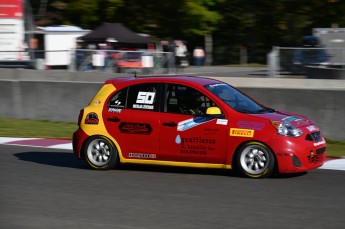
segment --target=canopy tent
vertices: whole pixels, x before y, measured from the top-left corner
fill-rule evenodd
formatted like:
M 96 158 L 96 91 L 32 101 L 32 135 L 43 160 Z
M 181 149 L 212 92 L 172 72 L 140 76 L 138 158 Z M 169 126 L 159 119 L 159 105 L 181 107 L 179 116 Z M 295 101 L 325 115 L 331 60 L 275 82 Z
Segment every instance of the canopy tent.
M 147 37 L 139 35 L 126 27 L 121 23 L 104 23 L 104 24 L 87 34 L 78 38 L 78 40 L 81 40 L 87 42 L 112 42 L 125 43 L 142 44 L 146 44 L 150 42 L 150 39 Z

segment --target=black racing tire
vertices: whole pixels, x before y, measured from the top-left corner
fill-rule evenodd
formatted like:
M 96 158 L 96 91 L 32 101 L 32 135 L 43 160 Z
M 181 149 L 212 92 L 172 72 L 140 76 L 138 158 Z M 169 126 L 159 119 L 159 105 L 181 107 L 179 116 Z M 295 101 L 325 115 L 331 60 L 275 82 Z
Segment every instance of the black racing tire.
M 271 150 L 265 145 L 259 142 L 249 142 L 241 146 L 236 155 L 236 170 L 243 176 L 251 178 L 265 178 L 270 176 L 273 174 L 275 166 L 275 158 Z
M 84 154 L 84 159 L 89 166 L 93 169 L 102 170 L 109 170 L 114 168 L 119 164 L 118 153 L 118 152 L 112 141 L 102 136 L 93 136 L 86 141 L 83 150 L 84 148 L 83 156 Z

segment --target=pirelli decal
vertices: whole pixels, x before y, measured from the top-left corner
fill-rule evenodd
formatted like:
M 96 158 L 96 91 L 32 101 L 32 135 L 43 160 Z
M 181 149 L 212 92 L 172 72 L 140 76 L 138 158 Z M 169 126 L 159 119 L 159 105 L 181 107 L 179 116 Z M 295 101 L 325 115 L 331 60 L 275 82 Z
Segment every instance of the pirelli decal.
M 235 128 L 231 128 L 230 131 L 230 136 L 246 137 L 253 137 L 254 135 L 254 130 L 248 129 Z

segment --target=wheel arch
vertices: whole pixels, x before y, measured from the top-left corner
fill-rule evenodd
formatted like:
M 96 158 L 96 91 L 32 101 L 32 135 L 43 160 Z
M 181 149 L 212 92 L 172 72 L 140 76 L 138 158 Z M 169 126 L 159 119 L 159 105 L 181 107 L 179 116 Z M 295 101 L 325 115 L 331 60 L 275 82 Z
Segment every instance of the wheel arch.
M 241 148 L 246 144 L 251 143 L 257 143 L 261 145 L 263 145 L 269 149 L 272 153 L 274 157 L 275 161 L 274 168 L 274 172 L 278 172 L 279 170 L 279 163 L 277 159 L 277 157 L 275 153 L 271 147 L 263 142 L 259 140 L 257 140 L 251 139 L 253 140 L 249 140 L 241 142 L 242 143 L 238 145 L 234 151 L 234 152 L 232 155 L 230 163 L 232 168 L 235 169 L 237 169 L 236 158 L 239 153 Z
M 113 140 L 106 136 L 101 134 L 97 134 L 89 136 L 84 140 L 84 142 L 82 144 L 80 156 L 82 159 L 85 155 L 85 151 L 86 143 L 90 140 L 88 139 L 99 137 L 105 138 L 107 140 L 112 144 L 119 154 L 119 152 L 120 152 L 118 148 L 117 144 L 114 143 Z

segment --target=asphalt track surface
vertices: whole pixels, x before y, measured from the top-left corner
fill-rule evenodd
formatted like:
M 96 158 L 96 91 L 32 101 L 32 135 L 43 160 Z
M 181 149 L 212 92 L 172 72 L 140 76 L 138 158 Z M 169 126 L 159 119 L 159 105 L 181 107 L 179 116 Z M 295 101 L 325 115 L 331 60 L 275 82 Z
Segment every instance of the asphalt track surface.
M 345 221 L 345 172 L 334 170 L 314 170 L 307 173 L 256 180 L 238 177 L 228 171 L 162 167 L 134 166 L 121 166 L 120 170 L 102 171 L 89 170 L 85 163 L 75 158 L 71 150 L 26 147 L 20 146 L 0 145 L 0 180 L 1 184 L 0 195 L 0 228 L 36 228 L 118 228 L 122 229 L 143 228 L 165 228 L 262 228 L 343 228 Z

